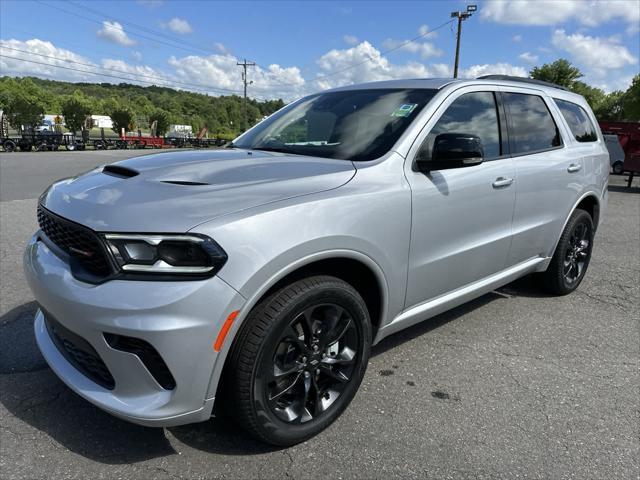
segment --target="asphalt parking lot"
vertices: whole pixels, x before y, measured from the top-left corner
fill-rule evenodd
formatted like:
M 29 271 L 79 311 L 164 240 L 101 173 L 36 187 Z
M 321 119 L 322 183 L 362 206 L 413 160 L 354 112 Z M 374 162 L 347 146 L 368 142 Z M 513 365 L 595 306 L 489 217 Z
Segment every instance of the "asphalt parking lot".
M 560 299 L 541 294 L 530 279 L 522 280 L 391 337 L 375 347 L 363 385 L 349 409 L 333 426 L 316 438 L 289 449 L 277 449 L 254 442 L 226 419 L 167 429 L 144 428 L 115 419 L 75 395 L 51 372 L 38 352 L 32 332 L 33 300 L 22 274 L 21 255 L 25 243 L 36 228 L 35 209 L 38 195 L 51 181 L 141 152 L 102 151 L 0 154 L 0 475 L 3 479 L 78 478 L 379 478 L 402 477 L 445 478 L 639 478 L 640 466 L 640 188 L 626 189 L 623 177 L 611 177 L 608 218 L 598 232 L 591 267 L 578 292 Z

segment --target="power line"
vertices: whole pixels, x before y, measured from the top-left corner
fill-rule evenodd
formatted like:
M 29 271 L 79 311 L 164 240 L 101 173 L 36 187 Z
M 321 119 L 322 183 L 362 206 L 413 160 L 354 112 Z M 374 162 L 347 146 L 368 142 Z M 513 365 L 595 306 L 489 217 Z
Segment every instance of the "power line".
M 214 54 L 196 45 L 194 48 L 185 48 L 184 45 L 194 45 L 175 37 L 169 36 L 162 32 L 158 32 L 152 29 L 147 28 L 128 21 L 116 18 L 108 14 L 83 6 L 82 8 L 108 17 L 114 20 L 134 27 L 149 32 L 154 35 L 167 38 L 174 43 L 169 43 L 161 40 L 152 38 L 133 31 L 128 31 L 131 35 L 146 39 L 152 42 L 180 49 L 187 52 L 202 52 L 208 55 Z M 35 1 L 50 8 L 56 9 L 87 21 L 101 25 L 105 28 L 120 30 L 115 27 L 106 24 L 101 21 L 67 10 L 56 5 L 49 4 L 40 0 Z M 277 85 L 288 87 L 291 85 L 272 79 L 273 83 L 262 85 L 266 87 Z M 265 75 L 270 75 L 269 69 L 263 65 L 255 63 L 257 66 L 264 70 Z M 232 57 L 239 61 L 238 57 L 234 55 Z
M 171 80 L 163 81 L 163 85 L 156 82 L 141 80 L 114 75 L 101 72 L 97 72 L 80 69 L 36 61 L 8 55 L 0 54 L 0 57 L 35 64 L 83 73 L 92 75 L 101 76 L 123 80 L 130 82 L 144 83 L 148 85 L 169 88 L 176 88 L 171 82 Z M 199 89 L 194 89 L 194 90 L 207 93 L 211 90 Z
M 3 49 L 10 50 L 30 55 L 42 57 L 64 62 L 71 63 L 94 68 L 121 73 L 128 75 L 147 78 L 189 86 L 202 87 L 214 91 L 234 93 L 241 93 L 243 90 L 236 90 L 219 87 L 214 87 L 203 84 L 199 84 L 168 79 L 140 73 L 135 73 L 117 69 L 76 61 L 69 59 L 64 59 L 57 57 L 29 51 L 8 47 L 4 45 L 0 45 L 0 50 Z
M 47 3 L 40 0 L 35 0 L 36 2 L 46 6 L 50 8 L 56 9 L 66 13 L 90 22 L 96 23 L 103 26 L 103 28 L 108 28 L 113 30 L 124 31 L 122 30 L 107 24 L 102 21 L 90 18 L 73 11 L 67 10 L 58 6 L 51 5 Z M 189 52 L 193 52 L 193 49 L 189 49 L 177 44 L 171 44 L 167 42 L 149 37 L 139 33 L 133 32 L 128 32 L 132 35 L 149 40 L 153 42 L 180 49 Z

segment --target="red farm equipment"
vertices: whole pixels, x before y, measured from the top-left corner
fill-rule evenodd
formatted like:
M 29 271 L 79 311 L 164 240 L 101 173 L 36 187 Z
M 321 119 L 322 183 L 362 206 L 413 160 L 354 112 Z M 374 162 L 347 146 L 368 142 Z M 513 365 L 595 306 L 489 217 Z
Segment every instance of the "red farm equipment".
M 617 135 L 619 141 L 624 153 L 623 172 L 629 172 L 628 186 L 630 187 L 635 173 L 640 175 L 640 123 L 636 122 L 613 122 L 601 121 L 599 124 L 603 134 Z

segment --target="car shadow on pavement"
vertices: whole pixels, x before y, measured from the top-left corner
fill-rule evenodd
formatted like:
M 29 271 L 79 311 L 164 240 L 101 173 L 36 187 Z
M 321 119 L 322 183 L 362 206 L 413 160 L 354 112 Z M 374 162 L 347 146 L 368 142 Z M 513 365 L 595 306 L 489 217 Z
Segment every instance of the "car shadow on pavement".
M 21 421 L 44 433 L 68 450 L 92 460 L 108 464 L 133 463 L 176 454 L 179 446 L 169 440 L 172 436 L 186 446 L 210 453 L 229 455 L 256 455 L 280 449 L 253 440 L 224 414 L 207 422 L 163 429 L 138 426 L 111 416 L 86 401 L 66 387 L 47 366 L 36 345 L 33 330 L 33 316 L 37 307 L 34 301 L 13 309 L 0 318 L 0 402 L 10 414 L 3 419 L 3 426 L 19 432 Z M 390 336 L 372 349 L 372 355 L 377 355 L 417 337 L 424 335 L 505 295 L 501 293 L 492 292 L 449 311 Z M 535 295 L 529 280 L 522 279 L 504 288 L 519 295 Z

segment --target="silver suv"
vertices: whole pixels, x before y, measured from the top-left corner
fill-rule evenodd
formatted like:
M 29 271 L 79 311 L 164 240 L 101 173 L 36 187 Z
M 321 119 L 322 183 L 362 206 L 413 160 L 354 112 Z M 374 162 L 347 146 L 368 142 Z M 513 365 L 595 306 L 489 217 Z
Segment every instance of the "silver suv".
M 353 398 L 364 376 L 371 346 L 391 334 L 536 271 L 547 291 L 563 296 L 577 288 L 587 271 L 595 233 L 606 209 L 609 157 L 592 111 L 582 97 L 549 84 L 503 77 L 487 77 L 475 80 L 405 80 L 356 85 L 312 95 L 288 105 L 235 140 L 227 149 L 153 154 L 118 162 L 54 184 L 40 198 L 38 208 L 39 231 L 32 238 L 23 257 L 27 278 L 40 307 L 34 321 L 38 345 L 50 366 L 72 390 L 113 415 L 147 426 L 168 426 L 204 421 L 212 416 L 214 401 L 228 405 L 240 425 L 261 440 L 280 445 L 293 445 L 321 431 L 339 416 Z

